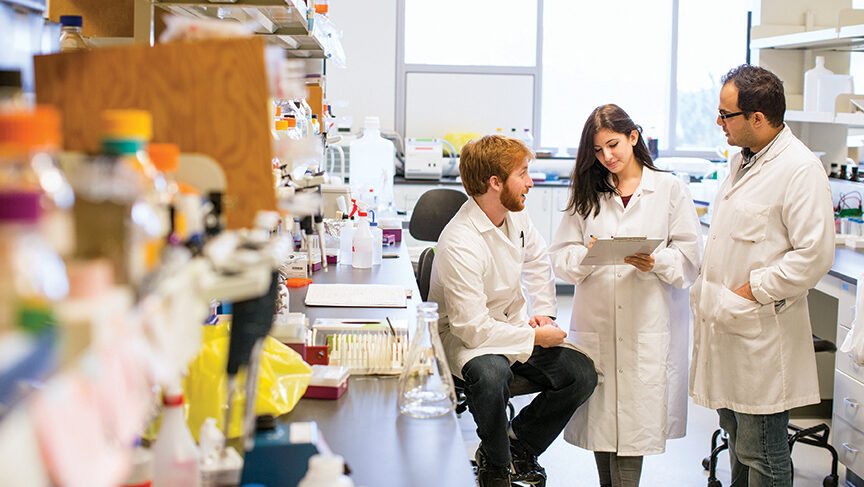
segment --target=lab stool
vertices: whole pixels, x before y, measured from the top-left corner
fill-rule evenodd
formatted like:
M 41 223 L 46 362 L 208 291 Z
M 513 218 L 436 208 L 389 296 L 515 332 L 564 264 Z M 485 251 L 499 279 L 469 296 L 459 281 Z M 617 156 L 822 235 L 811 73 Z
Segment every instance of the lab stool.
M 789 430 L 788 439 L 790 454 L 795 444 L 799 442 L 828 450 L 832 454 L 831 474 L 823 479 L 823 487 L 837 487 L 839 479 L 838 474 L 838 455 L 835 449 L 828 442 L 830 431 L 829 425 L 823 423 L 807 428 L 802 428 L 790 423 L 788 426 Z M 728 436 L 726 432 L 718 428 L 712 435 L 711 444 L 711 454 L 702 460 L 702 467 L 709 471 L 708 482 L 708 487 L 722 487 L 721 483 L 716 477 L 716 467 L 718 454 L 729 448 Z M 815 352 L 836 352 L 836 345 L 832 342 L 813 335 L 813 343 Z M 792 465 L 792 480 L 794 483 L 794 465 Z M 717 445 L 719 440 L 721 444 Z

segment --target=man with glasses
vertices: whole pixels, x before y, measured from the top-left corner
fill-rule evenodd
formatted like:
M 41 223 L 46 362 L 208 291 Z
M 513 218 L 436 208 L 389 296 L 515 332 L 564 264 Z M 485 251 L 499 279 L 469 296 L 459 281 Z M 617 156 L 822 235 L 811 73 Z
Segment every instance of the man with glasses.
M 782 81 L 769 71 L 752 65 L 741 65 L 723 76 L 717 121 L 731 145 L 743 148 L 729 162 L 730 175 L 721 185 L 714 200 L 713 214 L 701 274 L 691 291 L 691 304 L 694 317 L 694 344 L 691 364 L 690 393 L 697 404 L 718 410 L 720 426 L 729 434 L 732 486 L 791 486 L 792 471 L 787 436 L 789 409 L 820 402 L 814 350 L 806 296 L 808 292 L 832 266 L 834 251 L 834 228 L 831 190 L 822 162 L 784 125 L 785 101 Z

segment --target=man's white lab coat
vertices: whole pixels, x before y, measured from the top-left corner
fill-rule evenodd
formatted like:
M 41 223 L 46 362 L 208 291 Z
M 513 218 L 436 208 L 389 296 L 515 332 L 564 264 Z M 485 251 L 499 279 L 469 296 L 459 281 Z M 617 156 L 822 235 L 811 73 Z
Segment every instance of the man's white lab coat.
M 534 329 L 530 327 L 526 299 L 521 285 L 532 300 L 532 315 L 556 316 L 557 310 L 554 281 L 545 243 L 526 212 L 507 212 L 507 236 L 501 228 L 495 227 L 473 198 L 469 198 L 442 232 L 437 245 L 431 274 L 429 300 L 439 303 L 439 331 L 451 370 L 455 376 L 461 377 L 461 370 L 468 361 L 480 355 L 499 354 L 507 357 L 510 363 L 527 361 L 534 348 Z
M 713 215 L 700 277 L 691 289 L 691 305 L 694 316 L 694 341 L 691 364 L 690 393 L 696 403 L 713 409 L 724 408 L 746 414 L 771 414 L 820 401 L 815 358 L 806 297 L 808 292 L 832 266 L 834 252 L 834 228 L 831 190 L 822 162 L 785 126 L 768 149 L 753 162 L 753 166 L 737 181 L 735 177 L 742 163 L 741 153 L 730 160 L 730 176 L 722 183 L 714 200 Z M 749 282 L 757 302 L 736 295 L 732 291 Z
M 684 436 L 686 429 L 687 394 L 687 357 L 689 329 L 686 289 L 697 277 L 701 253 L 701 229 L 688 188 L 680 179 L 670 174 L 643 169 L 642 179 L 625 209 L 619 195 L 601 196 L 599 215 L 587 218 L 565 213 L 550 249 L 555 275 L 576 285 L 571 318 L 569 338 L 592 358 L 603 373 L 603 380 L 589 400 L 577 410 L 564 432 L 566 441 L 590 450 L 616 452 L 621 455 L 644 455 L 664 452 L 666 439 Z M 586 253 L 592 235 L 599 237 L 622 236 L 644 236 L 665 240 L 654 252 L 655 265 L 652 271 L 643 272 L 630 265 L 579 266 Z

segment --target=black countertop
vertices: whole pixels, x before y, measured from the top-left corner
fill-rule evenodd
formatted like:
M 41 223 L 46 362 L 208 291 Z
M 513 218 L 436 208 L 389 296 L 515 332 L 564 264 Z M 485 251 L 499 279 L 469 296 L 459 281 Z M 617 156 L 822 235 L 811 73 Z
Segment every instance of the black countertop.
M 456 486 L 473 487 L 476 483 L 454 413 L 431 419 L 415 419 L 399 414 L 397 407 L 397 376 L 353 376 L 345 393 L 337 400 L 301 399 L 294 410 L 281 417 L 280 421 L 316 421 L 327 443 L 334 453 L 341 455 L 352 470 L 352 478 L 357 486 L 401 486 L 424 487 Z M 398 245 L 398 258 L 384 258 L 382 264 L 368 269 L 354 269 L 350 266 L 330 265 L 327 272 L 317 270 L 312 277 L 315 283 L 341 283 L 402 285 L 413 291 L 407 308 L 364 308 L 308 307 L 304 304 L 307 288 L 290 289 L 290 312 L 304 312 L 312 323 L 317 318 L 404 319 L 413 322 L 416 305 L 421 302 L 406 245 Z

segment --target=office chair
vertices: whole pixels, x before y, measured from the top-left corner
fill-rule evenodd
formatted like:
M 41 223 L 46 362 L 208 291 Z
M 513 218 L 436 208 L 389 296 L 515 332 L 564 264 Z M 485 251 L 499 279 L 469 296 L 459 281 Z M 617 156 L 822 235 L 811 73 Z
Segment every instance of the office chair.
M 409 232 L 412 237 L 422 241 L 437 242 L 441 232 L 466 201 L 468 197 L 465 193 L 453 189 L 439 188 L 427 191 L 420 196 L 413 209 L 409 224 Z
M 809 428 L 803 428 L 790 423 L 789 425 L 788 444 L 791 452 L 795 444 L 799 442 L 828 450 L 832 456 L 832 463 L 831 474 L 823 478 L 823 487 L 837 487 L 839 481 L 838 472 L 838 455 L 835 449 L 828 442 L 830 431 L 829 427 L 825 422 Z M 708 482 L 708 487 L 722 487 L 721 483 L 716 477 L 716 467 L 718 454 L 729 448 L 728 435 L 722 429 L 718 429 L 712 434 L 711 445 L 711 454 L 702 460 L 702 467 L 709 471 Z M 832 353 L 836 351 L 835 343 L 813 335 L 813 342 L 815 353 L 826 352 Z M 792 470 L 792 479 L 794 483 L 794 464 Z M 721 444 L 717 445 L 719 440 Z

